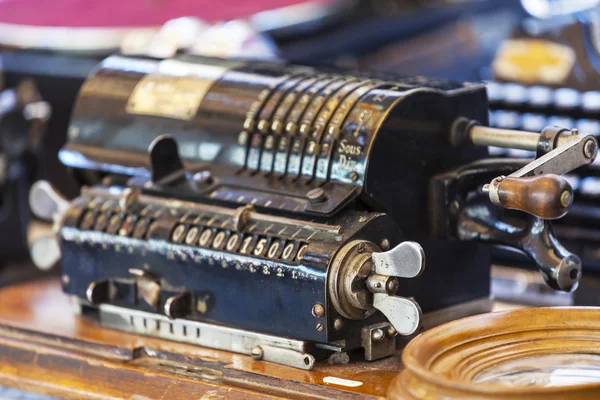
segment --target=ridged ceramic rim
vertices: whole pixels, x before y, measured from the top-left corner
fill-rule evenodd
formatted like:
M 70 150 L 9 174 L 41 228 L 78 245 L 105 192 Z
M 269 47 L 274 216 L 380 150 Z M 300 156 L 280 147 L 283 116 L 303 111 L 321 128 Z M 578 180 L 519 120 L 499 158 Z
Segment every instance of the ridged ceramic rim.
M 404 350 L 402 358 L 405 370 L 393 381 L 389 391 L 389 398 L 396 399 L 539 399 L 549 400 L 570 398 L 585 399 L 600 398 L 600 383 L 593 383 L 551 387 L 531 386 L 507 386 L 495 384 L 472 382 L 472 378 L 482 371 L 496 364 L 519 358 L 552 354 L 586 353 L 600 355 L 600 308 L 584 307 L 557 307 L 553 308 L 529 308 L 479 315 L 454 321 L 429 330 L 411 341 Z

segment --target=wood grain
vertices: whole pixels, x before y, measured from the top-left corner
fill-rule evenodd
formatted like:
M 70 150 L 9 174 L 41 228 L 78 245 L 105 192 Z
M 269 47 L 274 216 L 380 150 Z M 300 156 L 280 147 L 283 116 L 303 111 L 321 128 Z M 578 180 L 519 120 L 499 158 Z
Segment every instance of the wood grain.
M 8 287 L 0 290 L 0 384 L 68 399 L 212 399 L 284 398 L 343 399 L 381 399 L 385 397 L 390 383 L 401 369 L 400 354 L 377 362 L 354 361 L 348 366 L 334 366 L 320 361 L 313 371 L 305 371 L 270 363 L 254 361 L 247 356 L 105 329 L 92 322 L 73 314 L 69 300 L 62 292 L 58 280 L 48 280 Z M 327 375 L 362 382 L 361 386 L 351 388 L 322 382 Z
M 570 185 L 562 176 L 551 174 L 532 177 L 514 178 L 508 177 L 504 178 L 498 185 L 498 196 L 501 206 L 511 209 L 520 210 L 544 219 L 557 219 L 563 217 L 569 210 L 572 203 L 573 195 L 573 191 Z

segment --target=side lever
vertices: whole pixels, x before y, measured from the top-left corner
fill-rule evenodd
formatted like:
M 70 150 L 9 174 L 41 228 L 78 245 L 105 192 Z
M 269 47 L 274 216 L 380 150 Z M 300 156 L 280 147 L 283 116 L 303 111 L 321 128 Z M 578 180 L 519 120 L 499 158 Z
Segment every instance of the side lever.
M 425 267 L 425 252 L 418 243 L 407 241 L 386 252 L 375 252 L 371 255 L 374 271 L 366 280 L 368 290 L 373 294 L 373 306 L 383 313 L 399 334 L 404 335 L 410 335 L 417 331 L 421 323 L 422 312 L 418 304 L 412 299 L 395 295 L 399 285 L 398 278 L 413 278 L 421 275 Z
M 41 235 L 34 239 L 30 244 L 30 253 L 32 260 L 37 267 L 42 270 L 48 270 L 54 266 L 61 258 L 61 253 L 58 238 L 58 231 L 60 228 L 62 217 L 69 207 L 69 202 L 59 193 L 54 188 L 48 181 L 37 181 L 32 186 L 29 193 L 29 204 L 33 214 L 42 220 L 52 222 L 52 234 Z
M 481 240 L 510 246 L 521 250 L 535 261 L 548 285 L 557 290 L 570 291 L 576 288 L 581 275 L 581 260 L 562 246 L 552 231 L 550 220 L 561 218 L 568 212 L 573 202 L 573 189 L 561 175 L 569 172 L 581 166 L 590 164 L 596 159 L 599 144 L 593 135 L 581 135 L 578 131 L 555 127 L 546 127 L 541 134 L 485 127 L 474 122 L 456 121 L 451 138 L 458 142 L 467 139 L 473 144 L 478 145 L 523 149 L 537 152 L 538 158 L 508 176 L 500 176 L 483 186 L 483 192 L 495 206 L 517 210 L 530 214 L 526 226 L 518 226 L 498 218 L 496 210 L 491 209 L 489 203 L 483 204 L 473 199 L 461 212 L 458 223 L 458 236 L 464 240 Z

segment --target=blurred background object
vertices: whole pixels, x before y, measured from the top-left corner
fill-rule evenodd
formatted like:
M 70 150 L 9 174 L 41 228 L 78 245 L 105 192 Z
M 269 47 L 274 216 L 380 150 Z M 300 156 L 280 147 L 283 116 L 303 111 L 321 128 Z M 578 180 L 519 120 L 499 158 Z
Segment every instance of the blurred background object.
M 4 80 L 0 81 L 0 282 L 14 282 L 29 276 L 36 270 L 20 264 L 28 257 L 28 227 L 30 222 L 28 202 L 29 189 L 39 169 L 38 157 L 42 149 L 41 144 L 44 137 L 46 124 L 51 114 L 51 107 L 42 98 L 35 83 L 29 79 L 23 79 L 13 84 L 4 85 Z
M 596 7 L 600 2 L 597 0 L 522 0 L 523 6 L 528 13 L 537 18 L 548 18 L 559 15 L 566 15 Z

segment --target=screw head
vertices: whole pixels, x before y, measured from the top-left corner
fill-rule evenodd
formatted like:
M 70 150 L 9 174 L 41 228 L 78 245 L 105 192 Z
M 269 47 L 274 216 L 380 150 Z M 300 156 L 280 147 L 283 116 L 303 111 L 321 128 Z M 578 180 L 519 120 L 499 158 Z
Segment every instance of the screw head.
M 342 319 L 340 318 L 336 318 L 334 322 L 334 328 L 335 330 L 339 330 L 342 329 L 343 325 L 344 324 Z
M 315 304 L 312 308 L 312 314 L 313 316 L 319 318 L 324 316 L 325 310 L 322 304 Z
M 382 250 L 386 251 L 390 249 L 390 243 L 388 239 L 383 239 L 381 243 L 381 246 Z
M 598 150 L 598 146 L 596 141 L 592 139 L 589 139 L 584 145 L 584 154 L 586 158 L 591 158 L 595 156 Z
M 350 179 L 354 182 L 358 180 L 359 176 L 358 173 L 354 172 L 353 171 L 350 175 Z
M 385 335 L 382 329 L 376 329 L 372 331 L 371 336 L 372 340 L 377 341 L 381 341 L 385 336 Z
M 318 332 L 322 332 L 324 330 L 324 326 L 323 323 L 317 323 L 316 328 L 316 329 Z
M 572 203 L 573 197 L 570 191 L 568 190 L 566 190 L 562 192 L 560 199 L 561 205 L 566 208 L 570 206 Z
M 70 279 L 69 275 L 64 274 L 61 278 L 62 282 L 64 285 L 68 285 L 70 283 Z
M 357 250 L 359 253 L 363 253 L 365 250 L 365 245 L 364 243 L 360 243 Z
M 395 294 L 397 291 L 399 287 L 399 283 L 397 279 L 389 279 L 387 282 L 386 287 L 386 291 L 391 294 Z
M 258 360 L 262 359 L 264 353 L 261 347 L 259 346 L 255 346 L 251 351 L 251 355 L 253 359 Z
M 388 337 L 394 337 L 398 335 L 398 333 L 394 327 L 390 326 L 389 326 L 386 331 Z
M 307 197 L 311 203 L 316 203 L 323 202 L 325 199 L 325 193 L 323 189 L 319 188 L 314 188 L 307 193 Z

